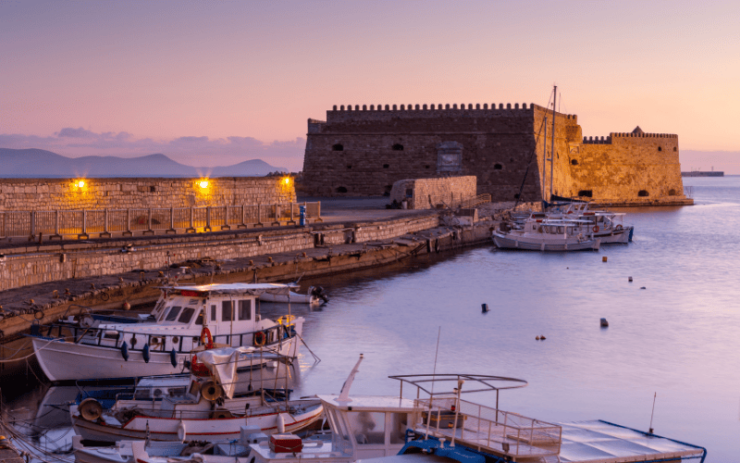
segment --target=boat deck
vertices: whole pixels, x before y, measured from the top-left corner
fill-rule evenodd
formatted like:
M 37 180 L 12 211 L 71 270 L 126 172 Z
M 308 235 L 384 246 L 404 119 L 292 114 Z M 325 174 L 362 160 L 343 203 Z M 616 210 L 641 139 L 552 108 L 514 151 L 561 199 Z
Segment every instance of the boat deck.
M 432 402 L 431 420 L 427 420 L 427 413 L 422 413 L 422 422 L 416 426 L 416 431 L 421 434 L 427 433 L 427 426 L 430 435 L 450 440 L 454 437 L 460 444 L 482 451 L 513 457 L 536 457 L 557 456 L 560 450 L 562 430 L 560 426 L 520 415 L 515 413 L 503 411 L 462 400 L 458 401 L 460 409 L 455 419 L 455 398 L 435 398 Z M 429 400 L 419 400 L 420 404 L 429 410 Z

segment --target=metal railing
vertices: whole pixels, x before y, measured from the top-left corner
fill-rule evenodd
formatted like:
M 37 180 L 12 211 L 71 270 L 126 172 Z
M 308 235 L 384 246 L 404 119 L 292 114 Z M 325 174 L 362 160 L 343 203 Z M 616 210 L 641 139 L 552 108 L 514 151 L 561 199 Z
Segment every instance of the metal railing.
M 452 397 L 435 398 L 431 399 L 416 399 L 417 405 L 431 412 L 423 413 L 421 426 L 428 427 L 430 434 L 439 437 L 450 438 L 454 435 L 459 440 L 470 446 L 516 457 L 541 457 L 559 454 L 562 438 L 562 427 L 558 425 L 462 400 Z
M 300 207 L 305 205 L 306 213 L 305 217 L 308 222 L 321 222 L 321 202 L 308 203 L 304 202 L 231 206 L 218 206 L 179 208 L 119 209 L 71 210 L 41 211 L 0 211 L 0 238 L 25 237 L 32 239 L 43 237 L 50 239 L 58 239 L 74 237 L 86 239 L 96 235 L 100 237 L 171 234 L 180 233 L 197 233 L 244 228 L 263 227 L 298 224 L 300 216 Z

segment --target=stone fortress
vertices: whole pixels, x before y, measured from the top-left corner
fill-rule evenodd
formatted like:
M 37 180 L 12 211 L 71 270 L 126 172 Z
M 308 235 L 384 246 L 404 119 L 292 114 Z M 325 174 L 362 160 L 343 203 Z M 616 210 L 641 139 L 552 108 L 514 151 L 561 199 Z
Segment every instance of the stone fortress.
M 577 197 L 608 205 L 670 205 L 693 204 L 684 194 L 680 169 L 677 134 L 644 133 L 639 127 L 629 133 L 612 133 L 606 137 L 584 137 L 576 115 L 555 113 L 555 150 L 551 181 L 550 163 L 543 160 L 546 148 L 548 158 L 551 154 L 553 112 L 541 106 L 526 104 L 371 105 L 341 106 L 328 111 L 326 121 L 309 119 L 304 165 L 303 193 L 314 196 L 364 196 L 387 195 L 397 180 L 472 175 L 477 176 L 477 194 L 489 193 L 494 201 L 511 201 L 517 199 L 521 188 L 521 201 L 536 201 L 550 198 L 551 183 L 553 195 Z

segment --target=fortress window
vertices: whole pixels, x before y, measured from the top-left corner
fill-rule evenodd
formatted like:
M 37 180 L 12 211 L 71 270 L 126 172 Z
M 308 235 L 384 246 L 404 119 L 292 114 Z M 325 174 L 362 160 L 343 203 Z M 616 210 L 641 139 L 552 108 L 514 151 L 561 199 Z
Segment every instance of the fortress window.
M 662 147 L 660 145 L 658 148 L 658 151 L 662 151 Z
M 670 195 L 668 196 L 675 196 L 676 194 L 676 190 L 674 189 L 670 189 L 668 194 Z
M 517 199 L 519 199 L 520 196 L 517 192 L 515 195 L 514 193 L 514 198 Z
M 574 160 L 571 160 L 571 164 L 575 166 L 578 165 L 578 161 L 576 159 L 572 159 Z
M 503 165 L 499 163 L 495 163 L 497 164 L 494 164 L 494 170 L 501 170 L 503 169 Z
M 593 195 L 592 190 L 581 190 L 578 192 L 578 196 L 581 197 L 593 197 Z
M 332 146 L 332 150 L 335 151 L 343 151 L 343 145 L 341 144 L 335 144 Z
M 402 151 L 404 150 L 404 146 L 401 144 L 395 144 L 392 146 L 392 150 L 398 151 Z
M 648 191 L 646 190 L 640 190 L 638 193 L 638 197 L 648 197 L 649 195 Z
M 352 165 L 347 165 L 347 169 L 351 169 L 352 167 Z
M 383 164 L 383 168 L 387 169 L 388 167 L 389 169 L 389 164 Z
M 425 169 L 430 169 L 430 165 L 425 165 Z
M 339 186 L 341 187 L 336 188 L 336 192 L 339 193 L 347 193 L 347 188 L 343 186 Z
M 674 146 L 673 151 L 676 152 L 677 150 L 676 146 L 675 148 Z

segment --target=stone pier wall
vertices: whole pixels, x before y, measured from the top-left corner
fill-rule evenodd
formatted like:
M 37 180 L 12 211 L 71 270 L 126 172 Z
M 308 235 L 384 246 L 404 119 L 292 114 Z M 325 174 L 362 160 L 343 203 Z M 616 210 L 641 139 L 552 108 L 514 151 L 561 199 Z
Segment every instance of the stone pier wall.
M 394 237 L 439 226 L 439 217 L 434 214 L 385 221 L 350 224 L 338 227 L 297 228 L 290 230 L 253 231 L 238 233 L 222 233 L 205 236 L 179 236 L 136 241 L 132 252 L 122 252 L 121 244 L 101 243 L 87 243 L 40 245 L 4 250 L 5 255 L 0 255 L 0 291 L 48 282 L 94 276 L 112 275 L 139 270 L 152 270 L 176 263 L 207 258 L 221 260 L 267 255 L 284 252 L 294 252 L 314 248 L 317 244 L 316 234 L 326 234 L 325 243 L 366 242 Z
M 237 177 L 208 179 L 158 178 L 55 179 L 0 179 L 0 211 L 43 211 L 81 209 L 121 209 L 187 207 L 270 204 L 292 202 L 296 200 L 293 180 L 288 177 Z

